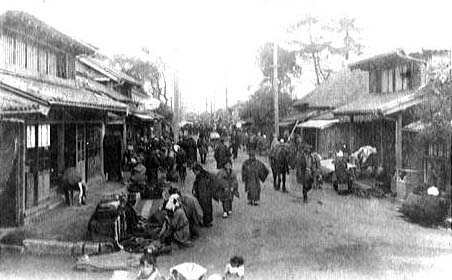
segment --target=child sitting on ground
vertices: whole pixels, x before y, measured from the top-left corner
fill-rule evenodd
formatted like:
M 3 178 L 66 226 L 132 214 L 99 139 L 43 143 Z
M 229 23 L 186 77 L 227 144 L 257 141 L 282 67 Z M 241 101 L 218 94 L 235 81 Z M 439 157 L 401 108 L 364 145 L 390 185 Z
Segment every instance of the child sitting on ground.
M 230 259 L 230 262 L 226 265 L 226 269 L 225 273 L 224 280 L 243 280 L 244 278 L 244 259 L 239 256 L 235 256 Z

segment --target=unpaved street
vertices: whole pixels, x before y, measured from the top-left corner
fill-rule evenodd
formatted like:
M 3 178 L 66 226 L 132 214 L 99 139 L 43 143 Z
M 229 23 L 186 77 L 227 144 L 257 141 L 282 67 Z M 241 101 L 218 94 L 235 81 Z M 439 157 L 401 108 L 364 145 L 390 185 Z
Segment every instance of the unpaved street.
M 214 227 L 201 230 L 201 236 L 193 248 L 174 251 L 171 255 L 159 257 L 158 262 L 162 274 L 167 275 L 169 267 L 187 261 L 199 263 L 207 268 L 209 274 L 222 272 L 228 259 L 237 253 L 245 258 L 246 279 L 426 279 L 450 279 L 452 258 L 452 236 L 443 229 L 435 229 L 425 228 L 405 221 L 397 210 L 397 203 L 389 200 L 364 199 L 351 196 L 339 196 L 326 184 L 323 189 L 311 191 L 308 204 L 303 204 L 300 198 L 300 189 L 295 185 L 292 171 L 289 181 L 289 193 L 275 192 L 272 187 L 270 175 L 264 186 L 260 205 L 256 207 L 247 204 L 242 184 L 240 184 L 240 199 L 234 201 L 232 217 L 223 220 L 221 206 L 214 202 Z M 75 261 L 70 258 L 57 258 L 18 257 L 2 255 L 0 267 L 0 278 L 40 279 L 44 278 L 89 279 L 108 279 L 112 273 L 79 272 L 71 270 Z M 240 180 L 240 167 L 246 156 L 242 151 L 234 164 Z M 188 181 L 182 191 L 190 191 L 193 180 L 193 172 L 189 171 Z M 208 159 L 207 169 L 213 171 L 215 166 L 211 153 Z

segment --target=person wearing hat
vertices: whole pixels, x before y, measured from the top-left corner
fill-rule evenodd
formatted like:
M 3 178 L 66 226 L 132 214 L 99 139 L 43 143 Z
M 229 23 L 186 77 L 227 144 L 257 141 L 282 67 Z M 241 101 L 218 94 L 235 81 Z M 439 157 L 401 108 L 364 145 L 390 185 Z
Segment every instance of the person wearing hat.
M 230 161 L 231 156 L 230 152 L 228 148 L 225 144 L 224 142 L 224 138 L 222 137 L 220 140 L 220 142 L 216 148 L 215 150 L 214 157 L 216 161 L 217 165 L 217 169 L 221 169 L 226 162 Z
M 223 218 L 226 218 L 232 214 L 232 207 L 233 197 L 235 196 L 239 197 L 237 175 L 232 169 L 232 164 L 229 160 L 217 174 L 221 188 L 221 194 L 220 199 L 222 203 L 223 209 Z
M 249 158 L 243 163 L 242 168 L 242 180 L 245 185 L 245 190 L 250 205 L 257 206 L 260 199 L 261 185 L 261 181 L 264 182 L 269 172 L 268 168 L 260 161 L 256 159 L 256 153 L 254 149 L 250 149 L 249 152 Z
M 179 177 L 181 182 L 184 183 L 186 176 L 187 172 L 186 168 L 187 164 L 187 155 L 185 151 L 182 147 L 178 145 L 174 145 L 175 157 L 176 167 L 177 173 L 178 171 Z

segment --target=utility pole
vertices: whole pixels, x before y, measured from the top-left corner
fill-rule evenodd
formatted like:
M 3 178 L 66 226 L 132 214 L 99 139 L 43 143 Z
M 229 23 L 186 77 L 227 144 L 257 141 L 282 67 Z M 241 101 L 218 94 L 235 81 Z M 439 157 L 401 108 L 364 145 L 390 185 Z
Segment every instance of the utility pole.
M 174 74 L 174 108 L 173 125 L 174 141 L 176 144 L 179 140 L 179 136 L 180 110 L 180 97 L 178 75 L 178 71 L 179 70 L 175 69 Z
M 208 101 L 206 97 L 205 107 L 205 111 L 208 112 Z
M 227 86 L 225 91 L 226 103 L 226 112 L 228 112 L 228 95 Z
M 278 92 L 278 68 L 277 59 L 278 53 L 277 46 L 276 42 L 274 42 L 273 47 L 273 68 L 274 74 L 273 81 L 274 101 L 274 116 L 275 128 L 274 126 L 275 131 L 275 135 L 279 138 L 279 119 Z

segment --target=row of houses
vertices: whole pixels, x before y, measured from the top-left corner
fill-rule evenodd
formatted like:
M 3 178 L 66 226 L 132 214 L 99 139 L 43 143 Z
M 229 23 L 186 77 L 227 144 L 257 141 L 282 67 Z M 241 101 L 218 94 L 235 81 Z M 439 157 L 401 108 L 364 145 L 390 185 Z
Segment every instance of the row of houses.
M 422 151 L 410 145 L 419 127 L 415 110 L 423 103 L 427 88 L 427 72 L 435 65 L 443 63 L 450 66 L 451 60 L 451 51 L 429 51 L 408 55 L 400 50 L 369 57 L 351 64 L 328 81 L 294 103 L 297 113 L 282 121 L 282 125 L 288 127 L 296 126 L 304 141 L 311 145 L 324 158 L 331 158 L 344 144 L 353 152 L 366 145 L 377 147 L 376 165 L 384 167 L 396 180 L 395 190 L 402 199 L 407 194 L 406 182 L 411 181 L 413 185 L 429 181 L 429 171 L 432 166 L 440 166 L 445 172 L 444 186 L 439 186 L 450 191 L 450 143 L 432 143 Z
M 168 128 L 158 115 L 148 106 L 156 101 L 143 90 L 143 83 L 114 68 L 95 56 L 96 49 L 57 30 L 31 15 L 20 11 L 9 11 L 0 16 L 0 206 L 0 227 L 25 225 L 30 222 L 49 207 L 62 200 L 56 191 L 62 174 L 67 167 L 76 167 L 88 183 L 104 179 L 110 163 L 114 162 L 119 163 L 126 145 L 152 130 L 157 136 Z

